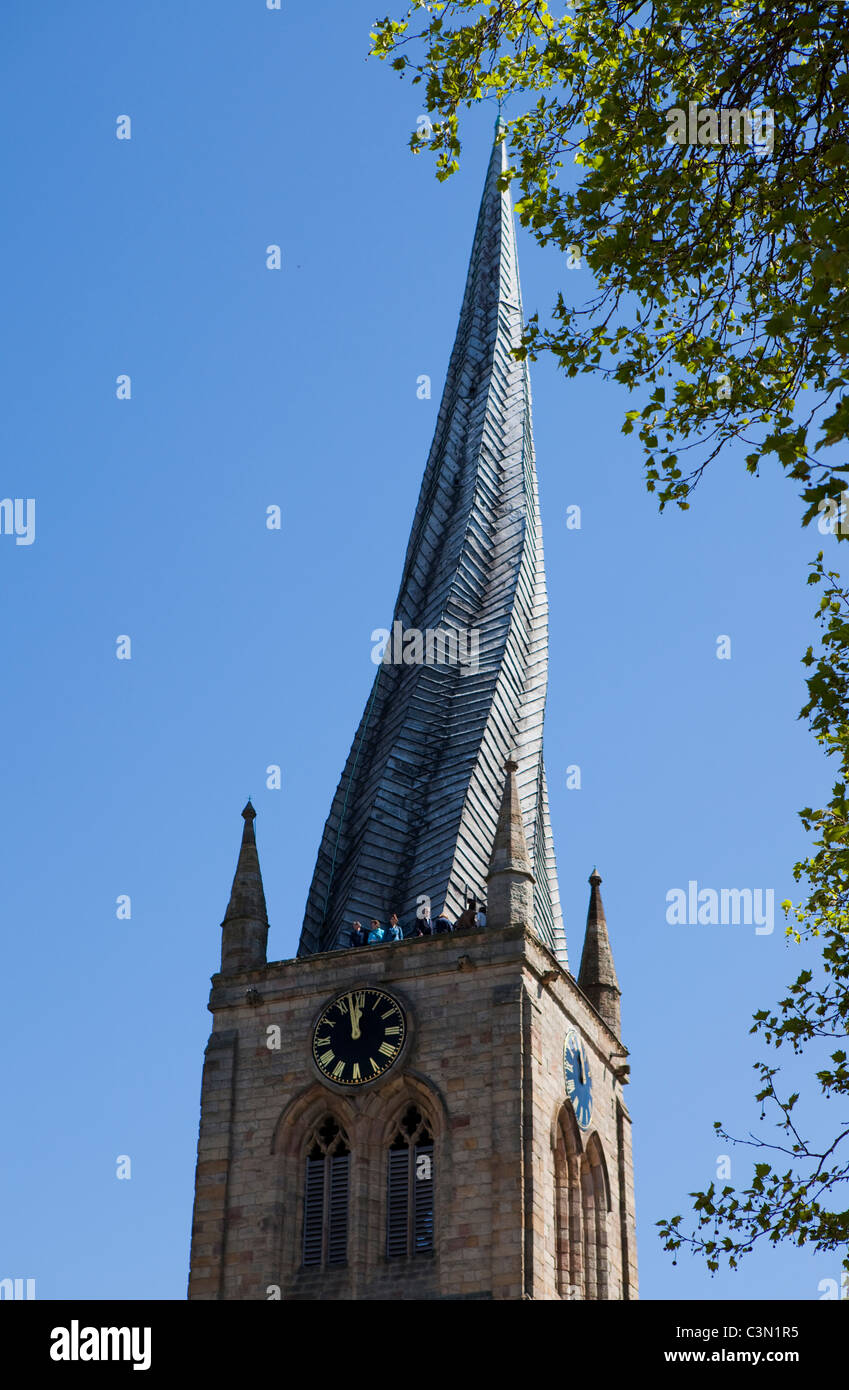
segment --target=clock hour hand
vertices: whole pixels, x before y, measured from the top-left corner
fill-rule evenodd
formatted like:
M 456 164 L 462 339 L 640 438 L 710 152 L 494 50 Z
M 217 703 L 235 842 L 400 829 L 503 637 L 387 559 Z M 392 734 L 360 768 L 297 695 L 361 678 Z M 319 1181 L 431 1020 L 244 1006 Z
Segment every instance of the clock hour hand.
M 360 1021 L 362 1010 L 355 1002 L 353 994 L 349 994 L 348 998 L 350 1011 L 351 1023 L 351 1036 L 352 1040 L 356 1040 L 361 1037 L 360 1026 Z

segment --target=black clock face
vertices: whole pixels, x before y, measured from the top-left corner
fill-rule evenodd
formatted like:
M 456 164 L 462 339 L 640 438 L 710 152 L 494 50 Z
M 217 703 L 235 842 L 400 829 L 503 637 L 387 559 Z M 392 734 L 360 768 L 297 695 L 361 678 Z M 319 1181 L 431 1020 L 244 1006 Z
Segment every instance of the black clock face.
M 372 1081 L 387 1071 L 398 1058 L 405 1042 L 407 1025 L 403 1007 L 391 996 L 380 989 L 366 988 L 340 994 L 326 1006 L 314 1029 L 312 1043 L 314 1061 L 322 1074 L 338 1085 L 358 1086 Z

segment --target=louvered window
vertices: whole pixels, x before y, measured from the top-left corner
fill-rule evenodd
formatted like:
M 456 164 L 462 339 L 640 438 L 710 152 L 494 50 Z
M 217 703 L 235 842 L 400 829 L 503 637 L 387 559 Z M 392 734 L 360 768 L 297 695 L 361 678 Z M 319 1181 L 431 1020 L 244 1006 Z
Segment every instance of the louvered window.
M 309 1144 L 306 1165 L 304 1208 L 303 1266 L 344 1265 L 347 1261 L 347 1236 L 350 1152 L 345 1135 L 333 1118 L 329 1117 L 314 1131 Z
M 388 1184 L 387 1255 L 390 1258 L 407 1255 L 408 1249 L 409 1160 L 410 1152 L 407 1144 L 403 1143 L 396 1147 L 397 1139 L 389 1151 Z
M 388 1152 L 387 1223 L 386 1251 L 388 1259 L 431 1252 L 434 1247 L 434 1149 L 433 1138 L 423 1117 L 415 1106 L 410 1106 L 403 1117 L 399 1130 Z
M 327 1258 L 328 1264 L 346 1264 L 347 1255 L 348 1195 L 350 1154 L 347 1152 L 330 1156 L 330 1186 L 328 1208 L 328 1225 Z
M 315 1158 L 311 1153 L 307 1160 L 304 1226 L 304 1265 L 316 1265 L 321 1263 L 324 1216 L 325 1156 L 321 1154 Z
M 432 1250 L 434 1231 L 433 1208 L 433 1143 L 428 1136 L 427 1142 L 417 1143 L 414 1150 L 413 1195 L 413 1236 L 415 1253 Z

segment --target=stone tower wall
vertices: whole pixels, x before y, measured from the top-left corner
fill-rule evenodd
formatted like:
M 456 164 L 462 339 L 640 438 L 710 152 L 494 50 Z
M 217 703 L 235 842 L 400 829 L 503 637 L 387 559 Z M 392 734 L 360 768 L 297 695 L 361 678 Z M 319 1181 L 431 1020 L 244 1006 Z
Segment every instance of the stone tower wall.
M 606 1168 L 610 1209 L 606 1217 L 610 1298 L 623 1297 L 622 1232 L 631 1252 L 626 1296 L 636 1297 L 633 1185 L 628 1122 L 611 1058 L 619 1044 L 548 949 L 521 928 L 504 928 L 324 953 L 232 977 L 214 976 L 210 1006 L 215 1017 L 204 1069 L 189 1298 L 267 1299 L 278 1286 L 283 1299 L 569 1298 L 556 1274 L 558 1241 L 563 1239 L 555 1202 L 557 1118 L 567 1101 L 561 1065 L 565 1030 L 577 1027 L 588 1049 L 594 1081 L 594 1112 L 589 1134 L 596 1132 Z M 335 1087 L 320 1077 L 311 1060 L 312 1025 L 328 1000 L 345 989 L 373 985 L 393 992 L 406 1007 L 411 1030 L 403 1056 L 384 1078 L 363 1088 Z M 412 1099 L 429 1120 L 435 1136 L 435 1252 L 399 1260 L 385 1258 L 386 1152 L 402 1113 Z M 309 1130 L 329 1112 L 344 1127 L 352 1149 L 347 1266 L 322 1271 L 301 1268 L 305 1147 Z M 269 1050 L 267 1029 L 280 1027 L 280 1050 Z

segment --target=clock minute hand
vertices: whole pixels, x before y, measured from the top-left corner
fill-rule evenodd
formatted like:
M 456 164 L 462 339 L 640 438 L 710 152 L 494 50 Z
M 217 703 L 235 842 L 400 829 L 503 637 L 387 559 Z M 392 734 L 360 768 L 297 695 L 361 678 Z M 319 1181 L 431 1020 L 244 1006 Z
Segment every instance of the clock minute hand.
M 350 993 L 348 997 L 351 1017 L 351 1034 L 352 1040 L 356 1040 L 361 1037 L 360 1026 L 361 1009 L 355 1004 L 353 995 Z

